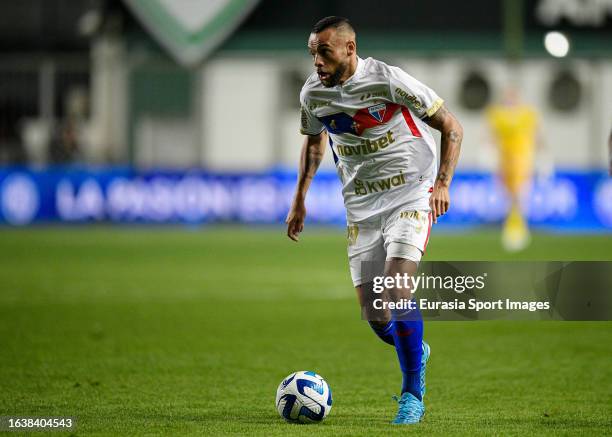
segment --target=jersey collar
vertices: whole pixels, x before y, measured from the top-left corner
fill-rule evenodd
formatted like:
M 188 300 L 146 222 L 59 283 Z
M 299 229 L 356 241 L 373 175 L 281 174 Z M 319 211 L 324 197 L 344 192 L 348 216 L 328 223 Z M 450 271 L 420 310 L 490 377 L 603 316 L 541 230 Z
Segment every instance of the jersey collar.
M 346 85 L 351 83 L 354 79 L 360 75 L 364 68 L 364 60 L 359 57 L 357 57 L 357 65 L 355 71 L 352 76 L 347 79 L 341 86 L 346 86 Z

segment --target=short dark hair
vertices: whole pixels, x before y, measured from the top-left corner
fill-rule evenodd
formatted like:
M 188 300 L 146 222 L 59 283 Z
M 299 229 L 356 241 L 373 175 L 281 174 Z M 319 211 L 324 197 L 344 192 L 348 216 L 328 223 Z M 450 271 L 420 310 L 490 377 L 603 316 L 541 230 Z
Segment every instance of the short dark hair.
M 320 20 L 314 25 L 312 29 L 312 33 L 319 33 L 331 27 L 336 29 L 344 27 L 353 32 L 355 31 L 353 27 L 348 19 L 344 17 L 333 16 L 329 16 Z

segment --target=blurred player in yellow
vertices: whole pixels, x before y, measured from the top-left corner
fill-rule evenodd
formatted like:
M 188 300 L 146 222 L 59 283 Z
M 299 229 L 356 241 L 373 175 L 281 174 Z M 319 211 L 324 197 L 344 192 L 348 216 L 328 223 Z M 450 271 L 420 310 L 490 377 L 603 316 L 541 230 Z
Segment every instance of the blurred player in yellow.
M 536 111 L 532 107 L 521 103 L 518 93 L 515 89 L 510 88 L 505 91 L 501 104 L 490 107 L 487 111 L 487 120 L 499 151 L 499 169 L 501 178 L 510 196 L 511 202 L 511 208 L 503 226 L 502 237 L 502 243 L 505 249 L 511 251 L 518 251 L 524 249 L 529 243 L 530 238 L 527 223 L 520 206 L 520 198 L 524 188 L 528 190 L 533 172 L 538 123 Z

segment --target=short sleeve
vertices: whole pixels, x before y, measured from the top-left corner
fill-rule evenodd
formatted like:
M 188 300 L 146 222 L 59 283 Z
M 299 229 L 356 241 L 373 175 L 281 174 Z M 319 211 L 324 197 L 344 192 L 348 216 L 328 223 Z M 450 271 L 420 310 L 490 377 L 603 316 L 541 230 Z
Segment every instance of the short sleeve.
M 398 67 L 389 67 L 389 79 L 392 98 L 394 102 L 408 107 L 420 118 L 431 117 L 441 107 L 444 102 L 433 90 Z
M 307 103 L 306 99 L 303 92 L 300 95 L 300 101 L 301 105 L 300 112 L 300 133 L 304 135 L 317 135 L 321 133 L 324 129 L 324 125 L 315 117 L 309 109 Z

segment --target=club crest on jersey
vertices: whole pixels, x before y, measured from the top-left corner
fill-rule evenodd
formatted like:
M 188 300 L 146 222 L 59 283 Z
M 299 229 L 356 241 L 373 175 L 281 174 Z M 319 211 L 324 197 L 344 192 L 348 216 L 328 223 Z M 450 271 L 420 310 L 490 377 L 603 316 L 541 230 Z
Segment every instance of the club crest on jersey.
M 386 109 L 386 105 L 387 104 L 384 103 L 376 105 L 369 107 L 368 108 L 368 112 L 380 123 L 382 123 L 385 113 Z

